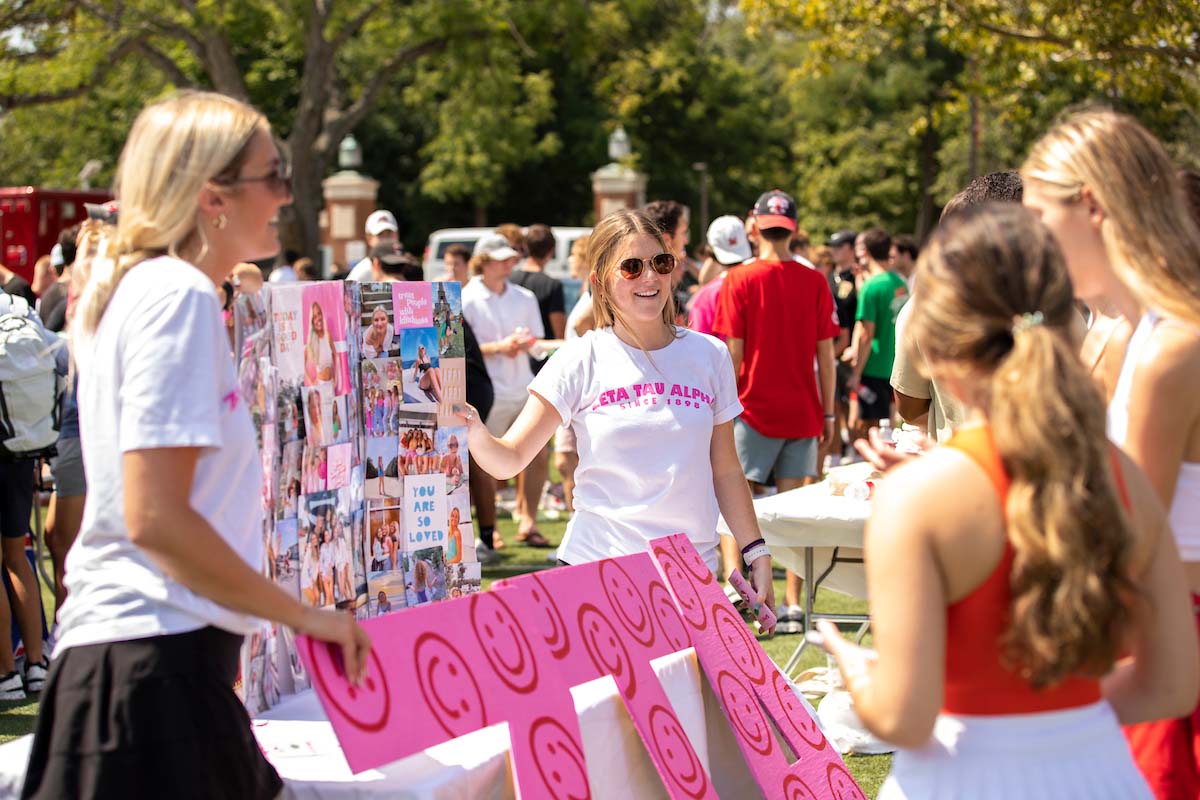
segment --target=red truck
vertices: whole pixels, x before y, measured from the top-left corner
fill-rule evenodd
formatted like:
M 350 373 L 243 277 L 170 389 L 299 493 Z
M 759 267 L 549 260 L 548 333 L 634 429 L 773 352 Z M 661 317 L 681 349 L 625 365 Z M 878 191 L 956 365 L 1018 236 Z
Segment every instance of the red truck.
M 112 194 L 103 191 L 61 190 L 25 186 L 21 187 L 0 188 L 0 263 L 32 283 L 35 263 L 40 256 L 49 254 L 63 229 L 88 218 L 84 203 L 104 203 L 112 199 Z

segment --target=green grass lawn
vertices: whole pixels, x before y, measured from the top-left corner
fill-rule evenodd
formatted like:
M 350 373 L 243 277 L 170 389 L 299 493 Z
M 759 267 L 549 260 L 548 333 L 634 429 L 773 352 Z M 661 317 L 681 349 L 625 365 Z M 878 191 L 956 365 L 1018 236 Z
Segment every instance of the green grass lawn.
M 507 545 L 500 553 L 502 560 L 498 565 L 483 568 L 483 588 L 487 589 L 492 581 L 552 566 L 547 557 L 553 550 L 524 547 L 516 542 L 516 525 L 502 513 L 497 526 Z M 4 742 L 33 732 L 38 705 L 36 698 L 15 702 L 0 702 L 0 742 Z M 852 755 L 845 758 L 849 769 L 869 798 L 875 797 L 890 767 L 891 755 L 861 756 Z M 866 603 L 833 592 L 819 591 L 818 606 L 821 610 L 848 613 L 866 613 Z M 800 636 L 789 635 L 760 640 L 767 654 L 780 666 L 784 664 L 800 641 Z M 565 514 L 559 521 L 540 517 L 538 528 L 546 538 L 556 545 L 560 542 L 565 529 Z M 817 649 L 810 647 L 805 650 L 800 663 L 800 669 L 825 665 L 825 655 Z M 48 614 L 54 605 L 53 593 L 46 585 L 42 589 L 44 606 Z M 782 602 L 784 587 L 782 578 L 776 579 L 775 588 L 777 600 Z

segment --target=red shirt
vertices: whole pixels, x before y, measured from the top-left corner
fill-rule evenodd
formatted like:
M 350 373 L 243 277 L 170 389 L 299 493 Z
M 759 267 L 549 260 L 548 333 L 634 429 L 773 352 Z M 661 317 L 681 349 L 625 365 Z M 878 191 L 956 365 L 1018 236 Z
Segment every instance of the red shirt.
M 835 338 L 841 333 L 827 279 L 819 272 L 791 260 L 785 262 L 757 260 L 727 272 L 720 293 L 713 327 L 719 337 L 743 339 L 744 356 L 737 378 L 739 397 L 745 409 L 741 418 L 757 432 L 771 438 L 807 438 L 821 435 L 824 423 L 824 412 L 817 386 L 814 363 L 818 341 Z

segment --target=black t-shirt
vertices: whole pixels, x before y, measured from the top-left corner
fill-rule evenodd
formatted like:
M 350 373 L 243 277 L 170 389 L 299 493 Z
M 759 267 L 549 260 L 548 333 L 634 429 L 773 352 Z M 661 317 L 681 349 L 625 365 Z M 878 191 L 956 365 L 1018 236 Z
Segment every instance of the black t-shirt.
M 14 296 L 24 297 L 32 308 L 36 302 L 37 297 L 33 291 L 30 284 L 24 279 L 14 273 L 11 278 L 0 287 L 5 293 Z
M 63 281 L 58 281 L 53 284 L 43 293 L 38 310 L 39 315 L 45 327 L 49 330 L 56 332 L 61 332 L 65 323 L 65 314 L 67 299 L 67 284 Z
M 533 272 L 517 269 L 510 274 L 509 281 L 526 289 L 533 293 L 537 300 L 544 331 L 544 339 L 555 339 L 555 333 L 550 322 L 550 313 L 565 313 L 564 289 L 560 281 L 542 272 Z M 537 374 L 546 362 L 530 357 L 530 365 L 533 373 Z
M 464 337 L 466 372 L 466 401 L 476 408 L 482 419 L 486 420 L 494 401 L 494 389 L 487 371 L 482 352 L 469 324 L 463 319 L 462 324 Z
M 849 330 L 853 328 L 857 311 L 857 290 L 853 271 L 848 270 L 836 274 L 837 278 L 833 288 L 836 307 L 840 327 L 844 330 Z

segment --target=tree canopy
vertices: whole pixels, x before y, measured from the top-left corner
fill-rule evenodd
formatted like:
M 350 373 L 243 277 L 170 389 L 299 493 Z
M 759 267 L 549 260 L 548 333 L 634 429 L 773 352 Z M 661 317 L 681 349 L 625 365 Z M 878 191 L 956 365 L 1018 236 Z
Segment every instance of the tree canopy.
M 434 227 L 513 220 L 567 224 L 591 222 L 590 173 L 606 161 L 605 137 L 619 123 L 630 133 L 636 166 L 649 174 L 649 194 L 698 205 L 702 162 L 711 178 L 710 214 L 744 214 L 761 190 L 779 187 L 797 196 L 803 225 L 820 236 L 838 228 L 881 224 L 895 231 L 927 232 L 943 203 L 975 173 L 1018 166 L 1030 144 L 1067 108 L 1100 101 L 1137 114 L 1187 162 L 1200 135 L 1196 117 L 1200 8 L 1193 4 L 1106 0 L 723 0 L 97 0 L 11 0 L 0 5 L 0 184 L 75 185 L 80 169 L 92 158 L 104 164 L 92 185 L 110 182 L 127 128 L 142 105 L 174 88 L 207 87 L 249 100 L 265 112 L 293 161 L 296 201 L 291 237 L 297 250 L 315 252 L 321 180 L 334 168 L 338 144 L 352 130 L 364 147 L 366 172 L 381 181 L 380 204 L 397 212 L 406 242 L 417 247 Z M 693 242 L 703 233 L 693 213 Z

